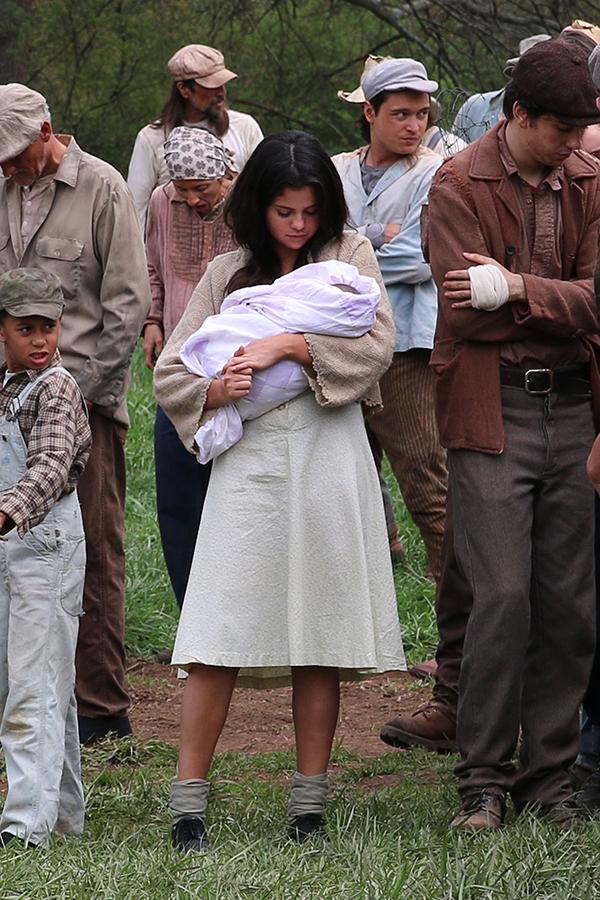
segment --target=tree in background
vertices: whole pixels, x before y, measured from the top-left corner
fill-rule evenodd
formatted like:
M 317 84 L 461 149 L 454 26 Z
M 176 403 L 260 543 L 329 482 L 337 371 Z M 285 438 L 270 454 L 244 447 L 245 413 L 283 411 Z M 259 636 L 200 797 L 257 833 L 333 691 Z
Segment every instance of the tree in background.
M 332 153 L 358 144 L 356 121 L 360 111 L 337 100 L 336 91 L 357 86 L 364 58 L 370 53 L 420 58 L 437 81 L 448 121 L 465 93 L 503 86 L 502 66 L 507 57 L 515 54 L 519 39 L 538 31 L 556 33 L 575 16 L 571 4 L 562 0 L 509 2 L 481 0 L 412 0 L 403 3 L 378 0 L 219 0 L 64 0 L 4 0 L 0 28 L 0 80 L 22 80 L 46 95 L 52 109 L 55 129 L 75 133 L 82 147 L 115 164 L 124 174 L 137 130 L 158 114 L 171 87 L 165 64 L 174 51 L 186 43 L 203 43 L 222 49 L 228 65 L 241 76 L 229 86 L 231 106 L 256 116 L 266 133 L 284 128 L 299 128 L 313 132 Z M 600 20 L 600 4 L 585 2 L 577 9 L 578 16 Z

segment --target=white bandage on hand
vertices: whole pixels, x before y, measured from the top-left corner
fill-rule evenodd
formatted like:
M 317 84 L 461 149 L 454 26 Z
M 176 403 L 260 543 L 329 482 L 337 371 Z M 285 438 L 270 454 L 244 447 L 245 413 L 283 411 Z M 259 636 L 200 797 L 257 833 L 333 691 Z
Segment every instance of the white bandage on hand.
M 485 264 L 471 267 L 467 270 L 471 284 L 471 304 L 474 308 L 489 311 L 496 310 L 509 301 L 509 288 L 508 283 L 503 273 L 498 267 L 491 264 Z

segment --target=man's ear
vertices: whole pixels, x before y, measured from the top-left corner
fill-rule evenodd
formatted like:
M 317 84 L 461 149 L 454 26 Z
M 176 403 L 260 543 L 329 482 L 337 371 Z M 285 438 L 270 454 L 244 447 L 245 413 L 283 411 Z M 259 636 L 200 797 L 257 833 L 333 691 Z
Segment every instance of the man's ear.
M 182 97 L 188 100 L 192 92 L 192 89 L 186 85 L 183 81 L 177 81 L 176 84 L 177 89 Z
M 369 101 L 365 101 L 363 105 L 363 113 L 366 120 L 369 124 L 373 122 L 376 116 L 375 110 Z
M 513 118 L 516 123 L 522 128 L 526 128 L 529 122 L 529 116 L 527 111 L 518 101 L 513 104 Z
M 600 97 L 596 98 L 596 105 L 599 110 L 600 110 Z
M 51 124 L 48 120 L 42 123 L 40 132 L 40 136 L 43 142 L 48 142 L 53 133 Z

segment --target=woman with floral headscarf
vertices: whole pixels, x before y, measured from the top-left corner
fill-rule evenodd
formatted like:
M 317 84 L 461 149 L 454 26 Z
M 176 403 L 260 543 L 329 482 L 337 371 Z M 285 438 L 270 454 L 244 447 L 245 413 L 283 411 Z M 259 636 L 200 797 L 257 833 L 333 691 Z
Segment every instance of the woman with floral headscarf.
M 146 237 L 146 247 L 152 294 L 152 304 L 143 331 L 145 362 L 152 370 L 164 344 L 181 318 L 195 287 L 213 258 L 236 247 L 231 231 L 223 219 L 224 200 L 232 177 L 228 152 L 219 138 L 204 129 L 180 127 L 173 130 L 165 144 L 165 159 L 172 181 L 155 189 L 150 201 Z M 183 447 L 169 419 L 158 406 L 156 415 L 154 437 L 158 519 L 164 556 L 177 603 L 182 605 L 210 471 L 210 464 L 202 466 Z

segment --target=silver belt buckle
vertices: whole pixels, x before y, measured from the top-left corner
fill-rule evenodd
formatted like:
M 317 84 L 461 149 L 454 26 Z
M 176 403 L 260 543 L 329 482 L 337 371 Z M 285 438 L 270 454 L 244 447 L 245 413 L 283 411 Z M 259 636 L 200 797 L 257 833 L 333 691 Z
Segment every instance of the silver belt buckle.
M 543 369 L 530 369 L 525 372 L 525 391 L 531 395 L 547 395 L 553 390 L 553 370 L 545 368 Z M 539 387 L 532 386 L 538 380 Z M 544 376 L 546 383 L 544 385 Z

